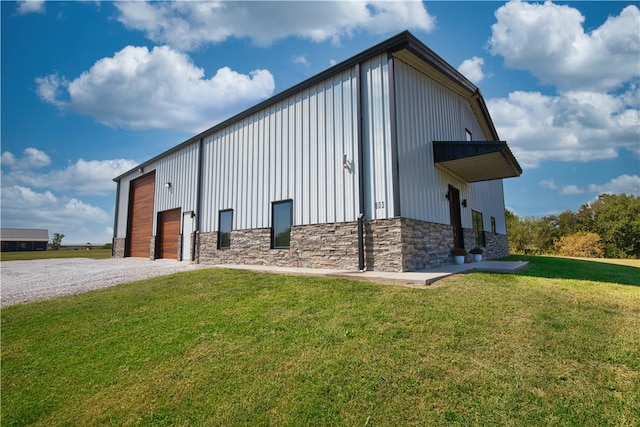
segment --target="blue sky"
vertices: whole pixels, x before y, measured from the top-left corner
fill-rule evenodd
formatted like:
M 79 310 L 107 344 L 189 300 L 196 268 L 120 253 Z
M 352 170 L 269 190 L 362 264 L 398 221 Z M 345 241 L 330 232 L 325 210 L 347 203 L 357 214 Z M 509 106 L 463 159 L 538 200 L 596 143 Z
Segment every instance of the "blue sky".
M 2 227 L 46 228 L 66 235 L 64 243 L 111 242 L 116 192 L 112 178 L 221 121 L 389 37 L 407 29 L 480 87 L 501 139 L 507 141 L 525 171 L 520 178 L 504 180 L 506 206 L 521 216 L 542 216 L 576 209 L 605 192 L 640 195 L 640 11 L 638 2 L 378 2 L 187 2 L 163 3 L 131 2 L 1 2 L 1 61 Z

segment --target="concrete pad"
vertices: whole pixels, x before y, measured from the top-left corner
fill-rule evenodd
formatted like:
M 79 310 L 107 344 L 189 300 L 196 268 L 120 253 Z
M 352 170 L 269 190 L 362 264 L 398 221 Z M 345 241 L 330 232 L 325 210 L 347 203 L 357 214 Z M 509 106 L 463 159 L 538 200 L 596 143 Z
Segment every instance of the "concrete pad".
M 347 271 L 343 270 L 321 269 L 289 267 L 284 267 L 253 265 L 231 265 L 227 264 L 212 266 L 218 268 L 225 268 L 284 274 L 335 277 L 371 281 L 379 283 L 390 283 L 415 287 L 425 287 L 436 281 L 454 274 L 467 273 L 476 271 L 498 273 L 514 273 L 527 267 L 529 262 L 521 261 L 492 261 L 488 260 L 475 263 L 467 263 L 460 265 L 445 265 L 420 271 L 412 272 Z

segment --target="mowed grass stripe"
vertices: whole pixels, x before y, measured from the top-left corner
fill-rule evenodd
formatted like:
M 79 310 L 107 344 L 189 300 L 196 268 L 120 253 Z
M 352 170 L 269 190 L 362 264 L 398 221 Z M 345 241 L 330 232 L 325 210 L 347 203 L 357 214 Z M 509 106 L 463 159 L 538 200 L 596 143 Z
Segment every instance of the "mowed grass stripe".
M 240 271 L 200 270 L 138 282 L 74 296 L 2 309 L 2 425 L 549 425 L 635 425 L 640 424 L 640 287 L 607 282 L 610 271 L 589 281 L 535 276 L 540 265 L 534 256 L 531 270 L 518 275 L 470 274 L 452 277 L 433 289 L 423 290 L 334 279 L 271 275 Z M 622 283 L 638 281 L 624 269 Z

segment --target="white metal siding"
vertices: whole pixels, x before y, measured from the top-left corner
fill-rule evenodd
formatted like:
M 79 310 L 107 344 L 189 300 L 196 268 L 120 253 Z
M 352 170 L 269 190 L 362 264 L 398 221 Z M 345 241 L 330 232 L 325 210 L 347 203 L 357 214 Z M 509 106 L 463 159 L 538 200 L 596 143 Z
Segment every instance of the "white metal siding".
M 388 60 L 387 55 L 383 54 L 362 64 L 361 74 L 363 122 L 365 193 L 365 219 L 377 219 L 393 217 L 394 208 L 391 145 L 390 110 L 389 89 Z
M 463 227 L 472 228 L 471 209 L 481 210 L 488 221 L 491 216 L 504 219 L 504 205 L 502 184 L 486 184 L 471 186 L 435 167 L 433 157 L 432 141 L 462 141 L 466 139 L 465 129 L 469 129 L 473 136 L 473 140 L 484 141 L 485 137 L 468 101 L 420 71 L 395 57 L 394 66 L 400 187 L 400 193 L 402 216 L 427 221 L 446 224 L 450 223 L 449 201 L 445 197 L 449 183 L 460 190 L 460 198 L 468 200 L 468 208 L 461 207 Z M 472 193 L 482 188 L 482 195 Z M 475 204 L 482 200 L 482 210 Z
M 156 172 L 155 201 L 155 211 L 159 212 L 171 209 L 181 208 L 183 212 L 190 211 L 195 211 L 197 203 L 198 173 L 199 153 L 199 145 L 194 143 L 164 158 L 158 162 L 155 168 Z M 172 183 L 169 188 L 165 188 L 165 183 Z
M 491 215 L 496 219 L 496 232 L 502 234 L 507 234 L 506 229 L 506 222 L 504 210 L 504 201 L 503 184 L 502 180 L 494 180 L 490 181 L 480 182 L 470 184 L 470 194 L 469 207 L 483 213 L 483 227 L 485 231 L 491 231 Z
M 294 199 L 293 223 L 297 225 L 331 222 L 356 221 L 358 212 L 357 149 L 357 79 L 355 67 L 308 88 L 206 138 L 203 149 L 204 154 L 201 231 L 205 232 L 217 230 L 217 212 L 222 209 L 234 209 L 233 229 L 244 229 L 270 227 L 271 202 L 287 199 Z M 343 169 L 342 161 L 345 154 L 356 170 Z
M 156 170 L 156 180 L 155 184 L 153 229 L 155 235 L 156 227 L 157 212 L 181 207 L 182 212 L 196 211 L 197 205 L 198 172 L 199 154 L 199 143 L 194 143 L 166 156 L 149 165 L 145 166 L 143 174 Z M 129 194 L 131 181 L 143 175 L 135 171 L 120 180 L 119 207 L 117 222 L 117 238 L 126 238 L 127 229 Z M 170 189 L 164 186 L 167 182 L 171 183 Z

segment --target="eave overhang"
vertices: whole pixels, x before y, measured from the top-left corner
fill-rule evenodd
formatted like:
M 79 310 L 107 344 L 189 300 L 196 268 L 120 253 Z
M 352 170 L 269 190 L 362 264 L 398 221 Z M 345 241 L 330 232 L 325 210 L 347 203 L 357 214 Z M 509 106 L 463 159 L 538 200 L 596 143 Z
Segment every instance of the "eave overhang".
M 434 164 L 439 167 L 455 175 L 469 183 L 498 179 L 518 177 L 522 174 L 522 170 L 505 141 L 493 141 L 489 142 L 475 141 L 454 142 L 448 141 L 433 141 Z

